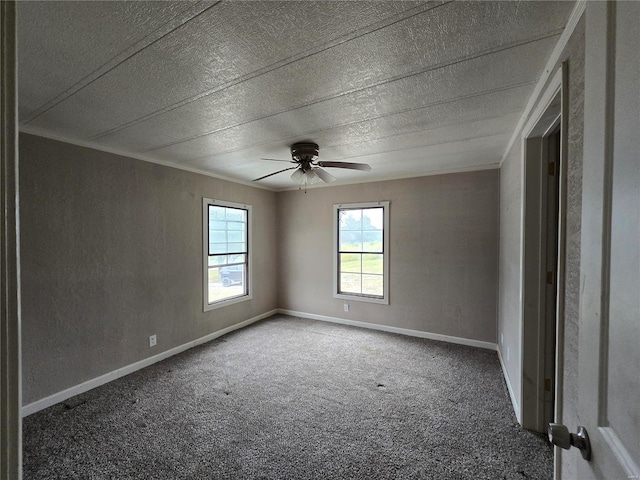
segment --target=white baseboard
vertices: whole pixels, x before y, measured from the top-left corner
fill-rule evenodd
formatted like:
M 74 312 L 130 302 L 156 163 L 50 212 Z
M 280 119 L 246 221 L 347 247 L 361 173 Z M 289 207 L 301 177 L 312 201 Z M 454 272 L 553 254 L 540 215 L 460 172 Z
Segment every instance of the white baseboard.
M 277 309 L 278 313 L 299 317 L 312 319 L 341 324 L 376 330 L 378 330 L 410 336 L 476 347 L 492 350 L 497 350 L 497 344 L 489 342 L 482 341 L 446 335 L 432 333 L 390 326 L 351 320 L 340 318 L 282 309 Z
M 497 350 L 503 370 L 509 392 L 519 421 L 519 408 L 512 391 L 509 379 L 497 345 L 493 343 L 464 338 L 395 327 L 345 319 L 283 309 L 275 309 L 252 318 L 152 356 L 130 365 L 121 368 L 31 403 L 22 407 L 22 416 L 24 417 L 66 400 L 72 397 L 117 379 L 194 347 L 211 341 L 233 331 L 247 326 L 277 313 L 376 330 L 470 346 L 493 350 Z
M 247 326 L 277 313 L 275 309 L 239 323 L 170 349 L 127 366 L 118 369 L 57 393 L 23 406 L 21 412 L 23 417 L 44 409 L 75 396 L 158 362 L 194 347 L 208 342 L 233 331 Z
M 513 388 L 511 384 L 509 375 L 500 350 L 501 349 L 497 348 L 498 356 L 505 380 L 514 411 L 517 420 L 519 424 L 522 424 L 521 417 L 521 413 L 519 405 L 517 400 L 515 396 Z

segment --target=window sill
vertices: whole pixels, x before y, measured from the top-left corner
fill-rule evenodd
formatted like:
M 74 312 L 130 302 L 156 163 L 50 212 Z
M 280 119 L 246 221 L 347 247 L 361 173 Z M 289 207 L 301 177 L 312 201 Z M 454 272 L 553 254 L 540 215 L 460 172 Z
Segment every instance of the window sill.
M 363 302 L 370 303 L 374 303 L 378 304 L 389 305 L 389 301 L 388 298 L 369 297 L 367 296 L 355 295 L 340 293 L 334 293 L 332 297 L 346 300 Z
M 204 311 L 205 312 L 232 305 L 238 303 L 251 300 L 253 295 L 249 294 L 248 295 L 244 295 L 236 297 L 231 298 L 210 304 L 204 304 Z

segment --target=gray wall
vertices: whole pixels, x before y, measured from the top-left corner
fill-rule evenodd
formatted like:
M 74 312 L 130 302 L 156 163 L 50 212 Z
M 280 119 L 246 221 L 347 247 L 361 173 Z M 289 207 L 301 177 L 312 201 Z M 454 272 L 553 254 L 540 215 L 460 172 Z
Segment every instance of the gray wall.
M 20 138 L 20 194 L 21 198 L 23 401 L 27 404 L 135 362 L 253 317 L 276 308 L 276 193 L 34 136 L 23 134 Z M 252 300 L 204 313 L 202 278 L 202 197 L 208 197 L 253 205 L 253 277 L 255 287 Z M 149 349 L 148 336 L 157 333 L 158 345 Z
M 314 189 L 282 192 L 278 196 L 278 248 L 279 308 L 496 343 L 498 212 L 499 170 L 471 172 Z M 332 206 L 336 203 L 390 200 L 390 306 L 348 300 L 350 312 L 343 312 L 344 300 L 332 298 L 333 241 Z
M 574 410 L 577 403 L 576 390 L 579 292 L 580 226 L 581 217 L 582 148 L 583 126 L 584 83 L 584 17 L 578 24 L 555 68 L 559 69 L 564 61 L 568 61 L 569 100 L 567 178 L 567 197 L 565 287 L 564 301 L 565 313 L 563 320 L 564 334 L 563 402 L 562 423 L 577 426 L 578 420 Z M 499 346 L 510 383 L 519 404 L 521 400 L 522 375 L 520 361 L 521 350 L 522 306 L 521 292 L 522 288 L 521 262 L 523 190 L 522 179 L 523 156 L 521 143 L 516 141 L 501 167 L 500 192 L 500 227 L 498 333 L 504 335 L 504 344 Z M 574 478 L 574 467 L 577 456 L 570 452 L 563 454 L 563 478 Z M 507 359 L 507 347 L 511 353 Z

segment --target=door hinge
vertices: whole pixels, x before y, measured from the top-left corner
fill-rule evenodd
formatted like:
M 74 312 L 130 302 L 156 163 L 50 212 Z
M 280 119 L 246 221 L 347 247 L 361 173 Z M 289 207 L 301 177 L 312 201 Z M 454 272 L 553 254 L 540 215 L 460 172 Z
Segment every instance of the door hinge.
M 555 174 L 555 167 L 556 163 L 555 162 L 551 162 L 549 163 L 548 164 L 548 173 L 550 176 L 554 176 Z
M 545 378 L 544 385 L 545 383 L 545 391 L 550 392 L 552 391 L 552 383 L 551 378 Z
M 549 284 L 553 284 L 554 275 L 552 271 L 548 271 L 546 275 L 546 283 Z

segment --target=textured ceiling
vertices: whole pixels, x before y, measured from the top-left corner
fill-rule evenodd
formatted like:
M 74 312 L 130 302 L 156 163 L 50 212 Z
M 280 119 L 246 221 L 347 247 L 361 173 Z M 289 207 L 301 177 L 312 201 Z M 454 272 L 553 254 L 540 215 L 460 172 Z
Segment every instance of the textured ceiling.
M 544 2 L 274 1 L 232 1 L 225 2 L 59 1 L 19 2 L 19 116 L 23 130 L 198 170 L 245 182 L 287 166 L 260 157 L 290 159 L 289 146 L 296 141 L 314 141 L 320 145 L 320 159 L 370 163 L 372 172 L 330 169 L 338 184 L 494 166 L 498 164 L 537 81 L 571 13 L 573 2 Z M 293 186 L 289 171 L 258 182 L 275 190 Z

